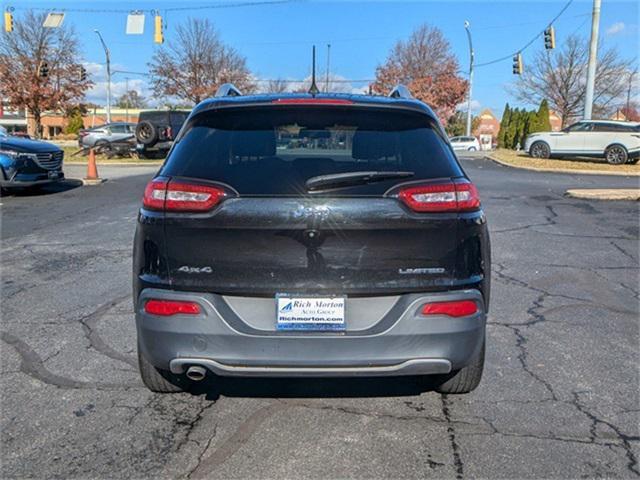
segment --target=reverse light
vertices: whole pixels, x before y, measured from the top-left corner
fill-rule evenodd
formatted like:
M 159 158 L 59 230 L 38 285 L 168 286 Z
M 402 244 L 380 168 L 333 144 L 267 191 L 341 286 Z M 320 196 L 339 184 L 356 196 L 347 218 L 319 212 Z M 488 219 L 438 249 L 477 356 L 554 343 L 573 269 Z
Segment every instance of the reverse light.
M 205 185 L 174 181 L 169 181 L 165 179 L 155 179 L 150 182 L 145 189 L 143 201 L 144 207 L 153 210 L 157 210 L 177 212 L 199 212 L 208 211 L 221 201 L 226 194 L 222 189 L 216 187 Z
M 178 314 L 195 315 L 199 314 L 201 311 L 200 307 L 197 303 L 193 302 L 166 300 L 151 299 L 146 302 L 144 308 L 146 313 L 159 316 L 170 316 Z
M 447 182 L 430 184 L 407 187 L 399 191 L 398 198 L 405 203 L 408 207 L 417 212 L 459 212 L 477 210 L 480 206 L 480 201 L 478 192 L 475 186 L 466 180 L 457 180 Z
M 444 315 L 452 317 L 463 317 L 472 315 L 478 312 L 478 307 L 475 301 L 469 300 L 463 300 L 459 301 L 435 302 L 426 304 L 422 307 L 421 314 L 424 315 Z

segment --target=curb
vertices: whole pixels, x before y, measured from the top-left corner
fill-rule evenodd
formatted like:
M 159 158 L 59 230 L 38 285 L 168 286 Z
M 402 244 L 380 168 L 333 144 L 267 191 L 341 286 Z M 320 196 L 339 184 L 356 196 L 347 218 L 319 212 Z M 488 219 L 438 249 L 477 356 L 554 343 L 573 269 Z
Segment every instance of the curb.
M 82 179 L 81 180 L 83 185 L 86 186 L 94 186 L 99 185 L 106 182 L 108 180 L 104 178 L 90 179 L 84 178 Z
M 565 192 L 565 196 L 574 198 L 585 199 L 608 200 L 617 200 L 640 201 L 640 189 L 570 189 Z
M 485 158 L 487 158 L 494 162 L 507 167 L 518 169 L 540 172 L 551 173 L 579 174 L 584 175 L 600 175 L 613 176 L 636 177 L 640 177 L 640 172 L 623 173 L 619 173 L 607 171 L 589 170 L 581 170 L 565 169 L 561 168 L 557 169 L 533 167 L 527 166 L 517 166 L 489 155 Z

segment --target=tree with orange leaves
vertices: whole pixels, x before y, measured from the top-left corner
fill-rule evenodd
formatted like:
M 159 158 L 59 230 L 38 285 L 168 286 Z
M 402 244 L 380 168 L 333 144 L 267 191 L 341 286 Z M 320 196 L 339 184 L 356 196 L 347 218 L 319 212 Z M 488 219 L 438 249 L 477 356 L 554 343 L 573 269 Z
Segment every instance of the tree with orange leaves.
M 468 90 L 468 82 L 458 75 L 459 64 L 448 42 L 440 29 L 424 24 L 414 31 L 407 41 L 398 41 L 391 51 L 384 64 L 378 66 L 376 70 L 376 80 L 372 86 L 374 93 L 386 94 L 396 85 L 400 83 L 405 84 L 410 90 L 413 96 L 429 105 L 438 115 L 443 124 L 455 113 L 457 105 L 463 102 Z
M 45 111 L 54 110 L 68 112 L 82 100 L 86 91 L 93 83 L 86 78 L 82 79 L 78 41 L 72 28 L 63 26 L 58 28 L 47 28 L 42 25 L 47 13 L 35 13 L 29 11 L 17 21 L 13 32 L 4 32 L 0 40 L 0 97 L 7 99 L 10 105 L 15 108 L 26 108 L 34 119 L 37 137 L 41 135 L 41 118 Z M 45 64 L 48 69 L 48 76 L 41 75 L 40 70 Z

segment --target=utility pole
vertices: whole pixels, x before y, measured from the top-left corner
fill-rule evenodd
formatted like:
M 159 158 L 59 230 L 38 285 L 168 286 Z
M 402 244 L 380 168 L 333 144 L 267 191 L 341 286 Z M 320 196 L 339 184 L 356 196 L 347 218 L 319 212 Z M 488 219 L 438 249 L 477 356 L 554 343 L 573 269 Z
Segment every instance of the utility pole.
M 129 97 L 130 99 L 129 93 L 129 89 L 128 85 L 129 77 L 125 77 L 125 102 L 126 100 L 125 109 L 125 113 L 126 121 L 128 124 L 129 120 Z
M 106 57 L 107 79 L 107 114 L 106 123 L 111 123 L 111 79 L 110 58 L 110 54 L 109 50 L 106 45 L 100 32 L 96 29 L 94 31 L 98 36 L 105 52 Z
M 473 74 L 474 57 L 474 53 L 472 45 L 472 40 L 470 30 L 470 22 L 465 20 L 464 26 L 467 34 L 469 47 L 470 56 L 469 71 L 469 82 L 468 103 L 467 108 L 466 131 L 466 136 L 471 136 L 471 106 L 472 96 Z
M 637 72 L 637 69 L 632 72 L 629 73 L 629 82 L 627 94 L 626 105 L 626 112 L 627 122 L 630 110 L 630 102 L 631 94 L 633 79 Z
M 600 14 L 601 6 L 601 0 L 594 0 L 593 5 L 591 35 L 589 53 L 589 60 L 587 74 L 586 93 L 585 97 L 584 116 L 584 120 L 590 120 L 592 116 L 593 100 L 594 94 L 597 58 L 597 52 L 599 29 Z
M 327 93 L 329 92 L 329 88 L 330 70 L 330 54 L 331 44 L 327 44 L 327 69 L 326 73 L 325 92 Z

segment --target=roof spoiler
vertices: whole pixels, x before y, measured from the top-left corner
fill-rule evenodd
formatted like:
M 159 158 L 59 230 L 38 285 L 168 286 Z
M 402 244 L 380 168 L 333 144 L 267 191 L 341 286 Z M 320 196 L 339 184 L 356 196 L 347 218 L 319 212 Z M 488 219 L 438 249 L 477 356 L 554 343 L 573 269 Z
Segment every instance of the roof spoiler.
M 397 99 L 401 98 L 406 99 L 411 99 L 413 98 L 410 91 L 409 90 L 406 86 L 402 84 L 398 84 L 398 85 L 394 87 L 391 91 L 388 96 L 392 98 L 396 98 Z
M 242 94 L 238 88 L 231 83 L 225 83 L 219 87 L 215 94 L 215 97 L 222 97 L 233 96 L 231 97 L 241 96 Z

